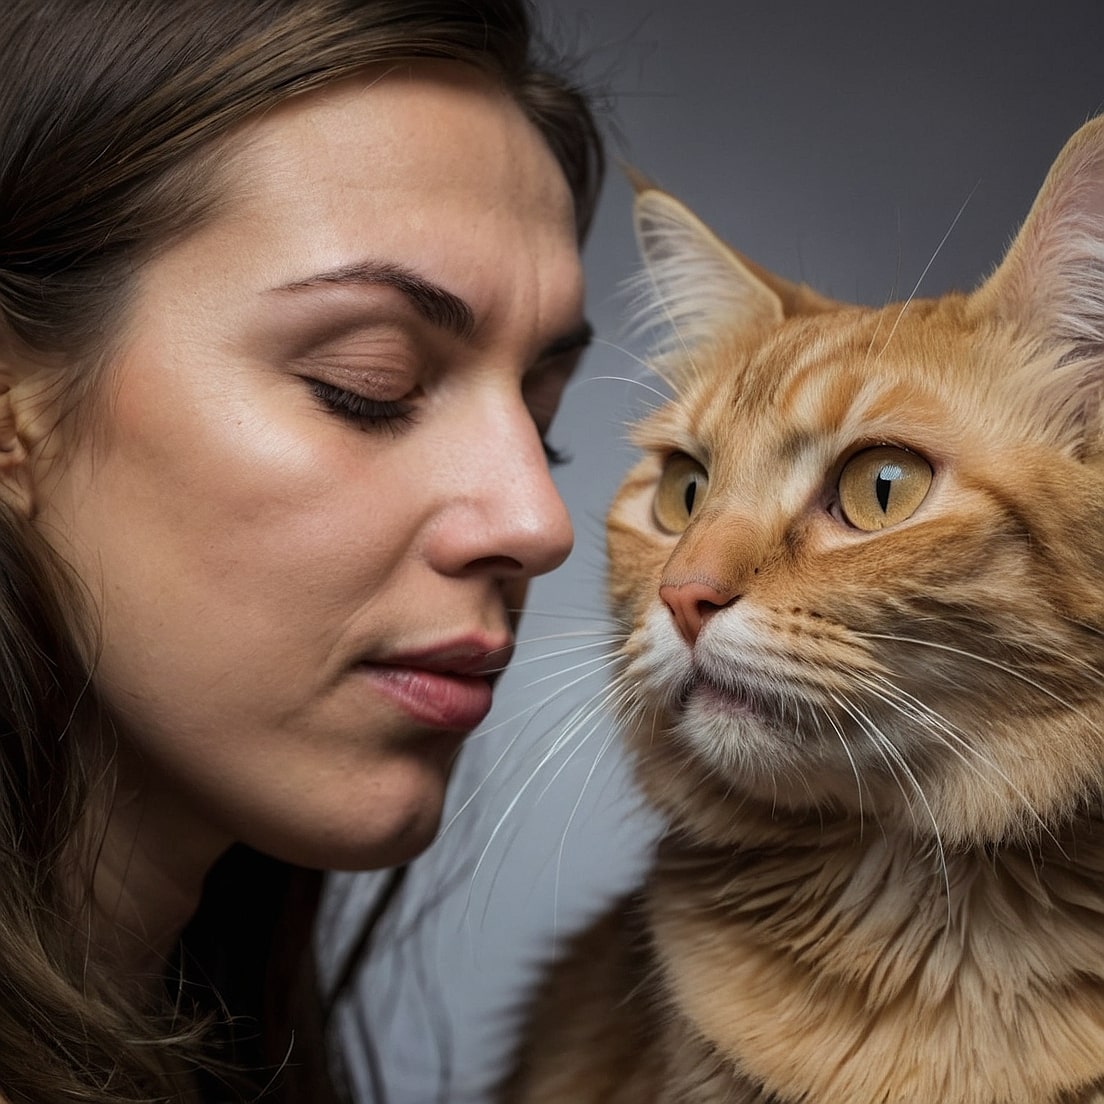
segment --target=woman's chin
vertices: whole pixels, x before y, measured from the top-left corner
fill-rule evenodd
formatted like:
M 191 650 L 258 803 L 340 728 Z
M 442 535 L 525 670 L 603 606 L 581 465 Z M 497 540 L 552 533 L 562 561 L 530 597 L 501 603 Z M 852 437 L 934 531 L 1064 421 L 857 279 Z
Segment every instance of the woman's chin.
M 324 802 L 304 802 L 296 815 L 287 816 L 287 809 L 280 818 L 269 820 L 272 836 L 256 836 L 244 842 L 281 860 L 307 867 L 334 870 L 367 870 L 403 865 L 425 850 L 433 841 L 440 827 L 450 768 L 443 763 L 423 760 L 377 771 L 359 787 L 349 776 L 333 782 Z

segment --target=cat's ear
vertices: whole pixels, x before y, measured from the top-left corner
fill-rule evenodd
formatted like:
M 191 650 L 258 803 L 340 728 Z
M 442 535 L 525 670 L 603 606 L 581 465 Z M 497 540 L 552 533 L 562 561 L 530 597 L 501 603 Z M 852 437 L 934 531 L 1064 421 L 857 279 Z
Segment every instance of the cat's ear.
M 975 307 L 1025 327 L 1029 335 L 1062 349 L 1065 385 L 1080 391 L 1085 407 L 1099 408 L 1104 391 L 1104 114 L 1086 124 L 1072 136 L 1055 161 L 1023 225 L 996 271 L 971 298 Z
M 667 345 L 691 347 L 716 336 L 722 330 L 731 331 L 779 323 L 784 316 L 780 297 L 750 271 L 716 235 L 676 198 L 652 187 L 637 191 L 633 210 L 635 231 L 645 271 L 640 289 L 643 315 L 670 331 Z
M 658 337 L 656 354 L 691 348 L 720 334 L 773 325 L 789 314 L 821 312 L 836 305 L 802 285 L 793 284 L 747 260 L 721 240 L 679 200 L 630 171 L 635 190 L 634 223 L 644 269 L 638 285 L 639 317 Z

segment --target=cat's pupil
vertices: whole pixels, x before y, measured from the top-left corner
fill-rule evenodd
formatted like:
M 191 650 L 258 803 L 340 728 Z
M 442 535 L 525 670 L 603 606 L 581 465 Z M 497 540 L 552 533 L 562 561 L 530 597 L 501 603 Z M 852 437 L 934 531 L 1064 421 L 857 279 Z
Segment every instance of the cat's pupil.
M 687 484 L 684 495 L 684 499 L 687 515 L 692 514 L 694 504 L 696 497 L 696 491 L 697 483 L 696 479 L 691 479 Z
M 887 464 L 879 471 L 875 481 L 875 493 L 884 514 L 887 510 L 893 482 L 902 478 L 903 472 L 899 465 Z

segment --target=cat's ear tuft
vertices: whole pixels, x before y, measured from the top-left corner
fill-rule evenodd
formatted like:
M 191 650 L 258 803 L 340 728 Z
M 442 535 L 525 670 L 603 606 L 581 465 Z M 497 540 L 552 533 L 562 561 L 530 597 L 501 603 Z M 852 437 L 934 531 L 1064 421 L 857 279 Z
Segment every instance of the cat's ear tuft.
M 634 204 L 634 222 L 644 269 L 636 290 L 639 297 L 639 318 L 649 330 L 660 331 L 657 352 L 661 354 L 678 349 L 690 349 L 723 333 L 780 322 L 784 315 L 782 300 L 740 258 L 677 199 L 637 176 L 632 180 L 637 189 Z
M 1024 327 L 1029 335 L 1062 349 L 1065 385 L 1079 391 L 1086 407 L 1098 407 L 1104 392 L 1104 114 L 1081 127 L 1067 143 L 1052 166 L 1025 221 L 998 268 L 972 297 L 976 307 Z

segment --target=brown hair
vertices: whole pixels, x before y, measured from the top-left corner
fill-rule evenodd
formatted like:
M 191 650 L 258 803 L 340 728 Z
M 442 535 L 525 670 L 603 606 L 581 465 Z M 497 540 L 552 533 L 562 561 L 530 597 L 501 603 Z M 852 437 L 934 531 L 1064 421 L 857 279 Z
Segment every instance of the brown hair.
M 431 57 L 466 62 L 500 80 L 542 134 L 563 170 L 575 200 L 580 239 L 590 223 L 602 174 L 601 144 L 585 95 L 552 65 L 535 56 L 526 0 L 8 0 L 0 16 L 0 355 L 44 358 L 70 369 L 64 385 L 76 406 L 93 386 L 141 262 L 208 216 L 218 200 L 215 169 L 234 126 L 285 99 L 342 79 L 373 63 Z M 63 864 L 109 754 L 111 726 L 97 702 L 77 611 L 87 606 L 30 525 L 0 509 L 0 886 L 0 1093 L 13 1104 L 67 1100 L 112 1102 L 185 1098 L 194 1083 L 186 1069 L 197 1061 L 194 1009 L 168 1006 L 160 1016 L 130 1005 L 83 951 L 81 923 L 64 891 Z M 217 878 L 209 885 L 195 941 L 209 974 L 211 959 L 226 958 Z M 276 903 L 286 899 L 287 869 L 275 863 Z M 246 1001 L 258 1013 L 262 1003 L 255 991 Z M 301 930 L 295 952 L 306 958 Z

